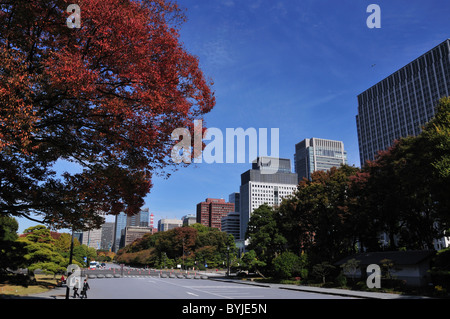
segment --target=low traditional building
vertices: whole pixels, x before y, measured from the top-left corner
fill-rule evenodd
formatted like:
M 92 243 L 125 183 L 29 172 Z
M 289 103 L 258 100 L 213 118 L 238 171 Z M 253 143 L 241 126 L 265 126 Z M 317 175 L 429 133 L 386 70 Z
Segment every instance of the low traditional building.
M 336 266 L 340 266 L 348 262 L 349 260 L 354 259 L 359 262 L 359 266 L 354 273 L 344 273 L 347 277 L 351 277 L 363 279 L 367 278 L 366 270 L 369 265 L 376 264 L 382 268 L 382 264 L 390 264 L 389 270 L 390 274 L 393 278 L 405 281 L 406 285 L 411 286 L 426 286 L 430 281 L 430 275 L 428 271 L 431 267 L 431 261 L 435 254 L 435 250 L 423 250 L 419 251 L 393 251 L 371 252 L 362 253 L 349 256 L 335 263 Z

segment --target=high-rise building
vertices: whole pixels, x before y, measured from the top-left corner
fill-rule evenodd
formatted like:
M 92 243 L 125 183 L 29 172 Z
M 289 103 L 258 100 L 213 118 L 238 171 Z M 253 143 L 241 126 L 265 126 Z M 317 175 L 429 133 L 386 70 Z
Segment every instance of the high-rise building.
M 298 183 L 298 175 L 292 172 L 290 159 L 279 158 L 274 162 L 278 162 L 277 172 L 266 173 L 265 170 L 272 170 L 274 167 L 268 167 L 264 165 L 274 158 L 268 157 L 258 157 L 252 164 L 252 168 L 241 175 L 240 198 L 240 239 L 245 240 L 245 234 L 252 212 L 261 205 L 265 203 L 271 206 L 278 206 L 281 202 L 282 198 L 289 196 L 296 190 Z
M 223 199 L 206 198 L 205 202 L 201 202 L 197 204 L 197 223 L 200 223 L 208 227 L 218 228 L 220 231 L 222 218 L 226 216 L 229 212 L 233 212 L 235 209 L 235 204 L 227 202 Z
M 183 225 L 183 221 L 178 219 L 160 219 L 158 222 L 158 232 L 165 231 L 179 227 L 182 227 Z
M 115 223 L 111 222 L 107 222 L 102 225 L 101 232 L 101 240 L 100 249 L 107 250 L 111 250 L 112 248 L 114 236 L 114 229 Z
M 365 91 L 358 95 L 358 112 L 356 119 L 361 166 L 364 166 L 367 160 L 374 160 L 377 153 L 390 147 L 396 139 L 409 136 L 417 136 L 421 131 L 423 126 L 434 117 L 436 107 L 440 98 L 450 95 L 450 38 L 438 45 L 395 72 Z M 450 244 L 450 237 L 445 237 L 434 241 L 435 249 L 444 248 Z M 387 244 L 388 240 L 387 234 L 381 233 L 379 242 Z
M 188 214 L 184 216 L 181 219 L 183 223 L 183 226 L 188 226 L 192 225 L 196 223 L 196 216 L 193 214 Z
M 361 166 L 364 166 L 367 160 L 373 160 L 379 151 L 388 149 L 396 139 L 409 136 L 417 136 L 421 131 L 422 126 L 428 122 L 435 114 L 435 107 L 441 97 L 450 95 L 450 38 L 443 42 L 392 74 L 370 88 L 358 95 L 358 112 L 356 119 Z
M 124 242 L 121 243 L 121 239 L 126 226 L 127 226 L 127 215 L 123 212 L 122 212 L 117 215 L 116 215 L 115 219 L 114 238 L 113 251 L 116 252 L 121 248 L 124 247 Z
M 148 227 L 150 218 L 149 208 L 145 208 L 141 210 L 136 214 L 131 216 L 127 216 L 127 226 L 133 226 Z
M 141 210 L 136 214 L 128 217 L 123 211 L 117 215 L 115 219 L 114 236 L 113 251 L 116 252 L 121 248 L 125 246 L 124 236 L 125 234 L 125 229 L 127 226 L 142 227 L 148 227 L 152 217 L 150 216 L 149 208 L 145 208 Z
M 304 178 L 311 180 L 311 174 L 315 171 L 326 171 L 333 167 L 338 167 L 342 164 L 347 164 L 347 153 L 344 149 L 343 142 L 325 139 L 315 138 L 308 139 L 305 139 L 295 145 L 294 164 L 295 162 L 295 171 L 298 175 L 298 183 Z
M 88 230 L 83 232 L 82 239 L 82 244 L 95 249 L 101 249 L 102 229 L 100 228 L 98 229 L 94 229 Z
M 229 195 L 229 202 L 234 204 L 235 206 L 235 212 L 239 212 L 240 204 L 240 193 L 237 193 L 235 192 Z
M 240 213 L 238 212 L 231 212 L 226 215 L 226 216 L 222 218 L 221 225 L 221 231 L 225 232 L 229 234 L 233 235 L 235 240 L 240 240 Z
M 101 228 L 88 230 L 83 232 L 81 236 L 82 239 L 81 244 L 87 245 L 89 247 L 96 249 L 101 249 L 102 235 L 102 230 L 103 224 Z M 100 216 L 105 217 L 106 214 L 103 212 L 98 212 L 99 217 Z
M 130 244 L 134 241 L 141 238 L 146 234 L 152 233 L 153 229 L 151 227 L 137 226 L 128 226 L 125 228 L 124 235 L 124 246 L 126 246 Z

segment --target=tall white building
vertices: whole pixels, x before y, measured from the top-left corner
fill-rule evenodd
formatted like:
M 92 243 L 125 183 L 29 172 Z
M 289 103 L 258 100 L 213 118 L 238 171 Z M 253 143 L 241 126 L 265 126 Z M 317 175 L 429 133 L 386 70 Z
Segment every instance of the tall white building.
M 292 194 L 297 189 L 298 181 L 297 173 L 292 173 L 291 168 L 291 163 L 290 159 L 278 158 L 278 170 L 274 173 L 265 173 L 264 169 L 271 169 L 270 167 L 266 167 L 264 163 L 270 162 L 271 157 L 259 157 L 252 163 L 252 168 L 241 175 L 240 198 L 240 239 L 245 240 L 245 234 L 252 212 L 261 205 L 266 203 L 271 206 L 277 206 L 281 204 L 282 199 Z

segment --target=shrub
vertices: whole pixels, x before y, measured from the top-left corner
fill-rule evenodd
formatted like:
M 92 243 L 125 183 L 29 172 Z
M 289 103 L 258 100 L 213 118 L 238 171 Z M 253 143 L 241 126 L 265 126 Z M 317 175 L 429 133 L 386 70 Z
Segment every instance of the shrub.
M 285 279 L 297 276 L 301 277 L 302 279 L 306 277 L 308 273 L 305 268 L 306 264 L 306 255 L 300 257 L 295 254 L 291 252 L 284 252 L 272 260 L 272 265 L 273 263 L 274 273 L 275 277 Z
M 432 282 L 436 285 L 444 288 L 442 289 L 450 289 L 450 248 L 439 250 L 433 260 L 433 266 L 430 272 Z
M 341 272 L 335 279 L 336 285 L 338 285 L 340 287 L 346 287 L 347 285 L 347 277 Z

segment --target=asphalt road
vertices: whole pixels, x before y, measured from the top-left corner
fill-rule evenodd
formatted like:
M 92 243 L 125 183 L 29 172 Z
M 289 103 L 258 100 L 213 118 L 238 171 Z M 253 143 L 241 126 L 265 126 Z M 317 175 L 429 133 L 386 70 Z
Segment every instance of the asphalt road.
M 246 285 L 235 283 L 201 279 L 159 278 L 159 276 L 148 276 L 143 276 L 116 278 L 90 279 L 89 284 L 91 289 L 88 292 L 88 299 L 181 299 L 185 300 L 190 299 L 349 299 L 345 297 L 312 293 Z

